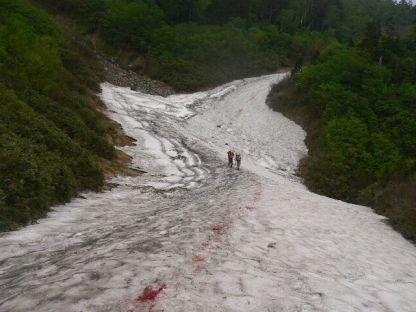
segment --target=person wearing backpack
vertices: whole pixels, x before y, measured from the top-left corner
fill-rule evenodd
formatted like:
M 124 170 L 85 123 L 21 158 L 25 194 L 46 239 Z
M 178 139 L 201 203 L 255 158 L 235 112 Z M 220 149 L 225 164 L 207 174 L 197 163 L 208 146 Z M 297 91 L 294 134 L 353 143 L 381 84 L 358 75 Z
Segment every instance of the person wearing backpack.
M 228 160 L 228 167 L 232 168 L 233 166 L 234 152 L 232 152 L 231 150 L 227 152 Z
M 235 158 L 236 160 L 237 170 L 240 170 L 241 160 L 241 154 L 237 153 L 236 152 Z

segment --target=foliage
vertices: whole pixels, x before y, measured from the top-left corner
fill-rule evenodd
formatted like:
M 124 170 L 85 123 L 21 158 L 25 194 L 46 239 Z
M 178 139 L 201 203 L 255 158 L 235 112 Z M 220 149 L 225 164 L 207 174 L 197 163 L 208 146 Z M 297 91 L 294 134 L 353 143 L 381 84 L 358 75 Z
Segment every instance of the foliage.
M 0 230 L 7 230 L 34 220 L 44 215 L 51 205 L 67 201 L 80 190 L 89 189 L 97 190 L 103 185 L 103 174 L 98 162 L 98 156 L 111 159 L 114 155 L 114 148 L 107 144 L 103 138 L 105 130 L 99 123 L 95 114 L 85 101 L 85 89 L 88 87 L 98 89 L 93 79 L 85 75 L 93 76 L 83 61 L 54 24 L 46 15 L 30 6 L 27 2 L 22 0 L 14 1 L 0 0 L 0 177 Z
M 305 182 L 313 190 L 326 195 L 351 202 L 373 205 L 379 212 L 388 216 L 393 224 L 407 237 L 416 238 L 416 224 L 405 220 L 414 216 L 416 208 L 416 199 L 406 191 L 413 182 L 416 171 L 416 80 L 410 75 L 398 74 L 401 61 L 397 51 L 408 61 L 414 62 L 414 51 L 408 48 L 412 37 L 396 40 L 396 46 L 386 45 L 389 39 L 378 33 L 377 44 L 368 44 L 371 38 L 365 38 L 358 48 L 337 44 L 331 45 L 322 51 L 314 64 L 305 67 L 295 75 L 296 87 L 299 94 L 297 105 L 303 107 L 302 111 L 316 120 L 313 132 L 319 132 L 316 141 L 310 145 L 310 157 L 304 170 Z M 380 62 L 380 55 L 390 55 L 396 62 Z
M 103 19 L 100 21 L 101 29 L 103 35 L 109 43 L 116 45 L 129 46 L 141 52 L 146 51 L 150 37 L 154 29 L 156 29 L 163 25 L 163 12 L 156 6 L 143 1 L 129 2 L 115 0 L 109 2 L 107 6 L 107 12 Z
M 150 76 L 168 83 L 180 90 L 193 90 L 221 83 L 230 80 L 275 71 L 278 66 L 299 66 L 311 60 L 325 47 L 336 40 L 344 42 L 358 41 L 365 36 L 367 23 L 376 18 L 383 25 L 393 25 L 397 28 L 406 28 L 416 17 L 410 6 L 389 1 L 369 0 L 365 2 L 357 0 L 226 0 L 96 0 L 92 1 L 70 0 L 53 1 L 49 0 L 37 0 L 51 10 L 67 15 L 85 26 L 88 32 L 99 32 L 103 41 L 122 50 L 132 50 L 145 56 L 146 64 L 140 67 Z

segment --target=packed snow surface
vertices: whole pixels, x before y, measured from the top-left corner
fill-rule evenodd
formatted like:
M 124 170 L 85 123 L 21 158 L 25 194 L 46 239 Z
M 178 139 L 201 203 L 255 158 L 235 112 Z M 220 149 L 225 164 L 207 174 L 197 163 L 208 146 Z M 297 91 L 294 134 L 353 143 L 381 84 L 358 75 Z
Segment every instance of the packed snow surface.
M 209 91 L 162 98 L 103 83 L 101 96 L 108 109 L 108 115 L 120 123 L 127 134 L 137 140 L 136 145 L 121 148 L 133 157 L 132 166 L 147 172 L 139 177 L 116 176 L 111 182 L 118 184 L 117 188 L 101 193 L 88 193 L 66 205 L 56 207 L 47 217 L 38 223 L 0 237 L 0 311 L 132 311 L 210 311 L 375 311 L 416 312 L 416 248 L 391 229 L 382 217 L 375 214 L 368 208 L 345 203 L 310 193 L 293 174 L 299 159 L 306 155 L 303 130 L 280 114 L 271 111 L 264 103 L 272 85 L 282 79 L 282 74 L 236 81 Z M 226 152 L 230 149 L 242 154 L 242 171 L 226 167 Z

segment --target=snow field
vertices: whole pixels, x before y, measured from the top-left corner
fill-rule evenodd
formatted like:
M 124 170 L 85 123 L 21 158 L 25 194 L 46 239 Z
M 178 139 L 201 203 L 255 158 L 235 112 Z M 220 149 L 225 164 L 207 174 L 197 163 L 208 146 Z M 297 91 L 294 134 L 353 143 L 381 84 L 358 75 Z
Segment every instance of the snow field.
M 136 145 L 120 148 L 132 157 L 132 166 L 147 172 L 139 177 L 118 176 L 111 181 L 119 186 L 103 193 L 87 193 L 67 204 L 58 207 L 37 224 L 0 236 L 0 311 L 120 311 L 124 312 L 161 311 L 329 311 L 386 311 L 416 312 L 416 248 L 385 224 L 383 217 L 376 215 L 368 208 L 345 203 L 310 193 L 293 174 L 298 162 L 307 152 L 304 142 L 305 133 L 300 127 L 267 107 L 264 102 L 272 85 L 285 75 L 271 75 L 232 82 L 209 91 L 171 96 L 166 98 L 144 94 L 106 83 L 102 85 L 102 98 L 108 109 L 107 114 L 122 125 L 126 134 L 137 140 Z M 226 168 L 226 152 L 230 149 L 242 152 L 242 171 Z

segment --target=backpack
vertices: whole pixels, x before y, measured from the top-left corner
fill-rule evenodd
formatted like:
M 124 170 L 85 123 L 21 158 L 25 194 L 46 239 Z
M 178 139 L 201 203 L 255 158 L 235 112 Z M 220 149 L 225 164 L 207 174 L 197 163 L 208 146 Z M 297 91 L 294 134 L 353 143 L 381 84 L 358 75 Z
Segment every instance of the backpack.
M 236 155 L 236 160 L 239 161 L 241 161 L 241 155 L 239 154 Z

